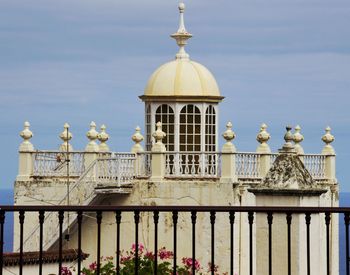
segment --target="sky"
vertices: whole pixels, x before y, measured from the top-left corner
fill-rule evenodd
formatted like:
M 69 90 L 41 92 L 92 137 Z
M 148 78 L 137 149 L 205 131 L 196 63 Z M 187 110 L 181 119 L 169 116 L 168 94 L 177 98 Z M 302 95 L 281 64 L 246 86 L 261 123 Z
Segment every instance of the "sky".
M 61 142 L 59 136 L 65 122 L 70 123 L 73 136 L 72 144 L 76 150 L 83 150 L 88 141 L 85 135 L 92 120 L 99 125 L 106 124 L 110 139 L 108 143 L 112 151 L 129 151 L 132 145 L 131 137 L 137 124 L 144 130 L 144 105 L 137 97 L 142 94 L 149 77 L 158 66 L 173 59 L 177 51 L 176 43 L 168 36 L 178 30 L 178 0 L 148 0 L 0 0 L 0 143 L 2 147 L 0 162 L 0 188 L 12 188 L 18 170 L 18 147 L 21 142 L 19 133 L 23 128 L 23 122 L 29 120 L 34 135 L 32 142 L 35 148 L 40 150 L 57 150 Z M 256 136 L 262 123 L 266 123 L 271 136 L 270 145 L 274 152 L 282 146 L 285 126 L 300 124 L 305 139 L 302 144 L 306 153 L 320 153 L 323 146 L 321 138 L 327 125 L 331 126 L 335 139 L 334 146 L 337 153 L 337 175 L 342 191 L 350 191 L 350 174 L 348 170 L 350 127 L 349 93 L 350 81 L 350 1 L 346 0 L 211 0 L 186 0 L 185 26 L 193 35 L 186 49 L 192 59 L 206 65 L 215 76 L 225 100 L 220 105 L 220 133 L 224 131 L 226 122 L 231 120 L 237 136 L 234 143 L 239 151 L 255 151 L 257 146 Z

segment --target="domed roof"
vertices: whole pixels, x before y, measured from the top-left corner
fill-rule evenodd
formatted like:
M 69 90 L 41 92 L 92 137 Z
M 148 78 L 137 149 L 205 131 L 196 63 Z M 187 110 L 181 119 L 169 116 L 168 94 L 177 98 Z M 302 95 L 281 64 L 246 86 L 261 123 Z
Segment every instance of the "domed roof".
M 185 5 L 182 3 L 179 4 L 180 18 L 180 22 L 178 31 L 170 36 L 175 39 L 179 47 L 179 51 L 176 55 L 176 59 L 161 66 L 152 74 L 145 88 L 144 95 L 140 97 L 141 99 L 154 98 L 158 97 L 163 99 L 166 97 L 187 98 L 185 97 L 195 99 L 221 101 L 220 91 L 216 81 L 213 75 L 207 68 L 200 64 L 191 60 L 190 59 L 184 48 L 188 41 L 192 36 L 186 29 L 184 23 L 184 13 Z
M 202 65 L 187 58 L 177 58 L 177 59 L 162 65 L 153 73 L 149 80 L 145 89 L 144 96 L 201 96 L 199 97 L 208 96 L 220 97 L 220 90 L 214 77 L 208 69 Z

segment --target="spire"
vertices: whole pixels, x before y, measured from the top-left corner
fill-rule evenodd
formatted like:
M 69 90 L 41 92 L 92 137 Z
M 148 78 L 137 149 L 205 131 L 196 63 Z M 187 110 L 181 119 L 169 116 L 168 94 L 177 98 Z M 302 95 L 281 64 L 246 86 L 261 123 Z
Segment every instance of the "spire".
M 180 2 L 178 8 L 179 8 L 180 16 L 179 27 L 176 33 L 172 34 L 171 37 L 175 39 L 179 47 L 179 51 L 176 55 L 176 59 L 188 59 L 189 57 L 184 48 L 187 43 L 187 40 L 191 38 L 193 34 L 188 33 L 185 27 L 184 21 L 184 17 L 185 5 L 183 2 Z

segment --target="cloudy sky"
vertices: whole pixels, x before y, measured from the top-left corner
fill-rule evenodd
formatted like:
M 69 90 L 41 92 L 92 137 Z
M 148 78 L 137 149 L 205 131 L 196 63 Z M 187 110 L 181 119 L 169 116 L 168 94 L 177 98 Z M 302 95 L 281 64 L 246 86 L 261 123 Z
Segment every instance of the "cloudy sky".
M 17 152 L 21 139 L 18 134 L 22 129 L 24 120 L 30 121 L 34 135 L 32 141 L 36 149 L 58 149 L 60 142 L 58 136 L 65 121 L 71 123 L 74 149 L 83 149 L 87 141 L 85 134 L 92 119 L 100 126 L 104 122 L 111 137 L 109 144 L 114 151 L 128 151 L 132 144 L 130 138 L 136 125 L 144 125 L 143 105 L 137 97 L 141 94 L 151 73 L 161 64 L 174 58 L 178 46 L 168 36 L 177 30 L 178 21 L 177 0 L 171 0 L 21 0 L 0 0 L 0 143 L 2 147 L 0 188 L 11 188 L 17 173 L 18 157 Z M 227 121 L 232 120 L 237 137 L 235 143 L 238 149 L 244 151 L 255 151 L 257 145 L 255 137 L 262 122 L 267 123 L 272 137 L 269 145 L 276 151 L 282 144 L 285 125 L 301 125 L 305 140 L 303 144 L 306 153 L 319 153 L 323 145 L 320 139 L 327 125 L 331 126 L 336 139 L 338 177 L 342 191 L 350 191 L 350 174 L 348 170 L 350 127 L 350 0 L 188 0 L 185 18 L 187 29 L 194 35 L 187 48 L 191 58 L 205 65 L 214 73 L 225 99 L 221 105 L 220 128 L 222 132 Z

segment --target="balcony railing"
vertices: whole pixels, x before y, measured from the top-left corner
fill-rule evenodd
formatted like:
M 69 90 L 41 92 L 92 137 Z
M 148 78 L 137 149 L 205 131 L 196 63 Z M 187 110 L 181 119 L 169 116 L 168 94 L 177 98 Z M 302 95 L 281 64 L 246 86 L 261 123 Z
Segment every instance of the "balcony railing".
M 37 151 L 33 153 L 33 163 L 34 161 L 33 170 L 33 176 L 50 177 L 61 177 L 67 175 L 67 161 L 69 161 L 69 171 L 70 176 L 79 176 L 83 173 L 85 169 L 84 162 L 84 158 L 87 153 L 85 152 L 73 152 L 67 153 L 59 151 Z
M 245 249 L 248 256 L 247 267 L 247 274 L 255 274 L 257 268 L 254 250 L 259 251 L 267 255 L 266 271 L 259 271 L 271 275 L 275 264 L 285 258 L 287 274 L 291 275 L 293 270 L 296 256 L 295 251 L 299 253 L 305 252 L 305 265 L 306 274 L 317 274 L 312 269 L 312 262 L 317 262 L 317 266 L 325 270 L 325 274 L 331 274 L 331 264 L 332 258 L 337 260 L 339 255 L 332 255 L 331 230 L 332 226 L 332 220 L 337 218 L 337 213 L 343 213 L 344 217 L 346 245 L 345 250 L 341 252 L 346 254 L 346 274 L 350 275 L 349 262 L 349 236 L 350 208 L 300 207 L 262 207 L 206 206 L 0 206 L 0 274 L 2 274 L 4 266 L 3 250 L 4 240 L 4 226 L 7 214 L 11 212 L 18 212 L 20 237 L 19 262 L 19 274 L 23 274 L 23 257 L 24 249 L 23 244 L 26 216 L 37 213 L 39 228 L 39 246 L 31 248 L 39 250 L 39 257 L 38 274 L 42 274 L 43 263 L 45 216 L 48 212 L 57 215 L 57 221 L 59 261 L 57 269 L 59 275 L 62 270 L 62 255 L 64 231 L 64 224 L 69 212 L 73 212 L 77 215 L 76 242 L 78 254 L 77 259 L 77 274 L 81 274 L 82 244 L 84 240 L 82 234 L 83 224 L 83 215 L 94 213 L 96 230 L 96 274 L 100 274 L 101 256 L 104 256 L 104 248 L 101 244 L 104 217 L 113 213 L 115 219 L 114 228 L 116 243 L 115 265 L 117 274 L 120 274 L 121 266 L 121 252 L 123 248 L 121 244 L 121 228 L 126 225 L 129 232 L 133 225 L 133 233 L 135 246 L 134 259 L 134 273 L 138 274 L 140 263 L 139 254 L 140 230 L 145 226 L 141 217 L 145 214 L 150 214 L 153 221 L 153 231 L 154 241 L 152 248 L 157 252 L 159 248 L 159 239 L 160 232 L 164 232 L 164 225 L 169 227 L 169 223 L 162 215 L 170 215 L 172 222 L 172 238 L 167 238 L 167 245 L 173 247 L 172 269 L 175 275 L 179 259 L 178 249 L 185 243 L 179 239 L 180 223 L 179 215 L 190 227 L 191 252 L 192 264 L 191 268 L 192 274 L 196 274 L 195 258 L 201 253 L 197 248 L 199 243 L 197 225 L 207 221 L 210 234 L 209 255 L 211 266 L 215 265 L 219 258 L 229 264 L 229 274 L 233 275 L 239 262 L 236 256 L 241 254 L 241 249 Z M 324 247 L 325 261 L 319 262 L 315 249 L 311 249 L 311 243 L 312 235 L 310 227 L 316 217 L 320 218 L 315 224 L 322 227 L 325 238 L 318 238 L 325 244 L 318 247 Z M 235 221 L 242 213 L 246 215 L 240 217 L 243 223 L 247 223 L 247 234 L 248 238 L 246 243 L 235 243 L 235 235 L 239 225 Z M 267 235 L 266 246 L 257 246 L 254 227 L 259 218 L 260 223 L 265 223 Z M 274 245 L 274 234 L 280 236 L 285 234 L 285 254 L 279 254 L 277 259 L 272 252 Z M 295 232 L 291 229 L 295 220 L 299 227 L 303 223 L 306 228 L 298 233 L 305 234 L 305 242 L 301 242 L 299 238 L 293 239 Z M 216 244 L 217 232 L 223 229 L 230 234 L 226 243 Z M 228 244 L 229 253 L 225 259 L 216 250 L 217 246 Z M 273 219 L 284 216 L 284 227 L 279 229 Z M 154 267 L 153 274 L 157 274 L 157 264 L 159 260 L 156 252 L 154 260 Z M 122 222 L 127 214 L 132 214 L 134 219 Z M 298 250 L 292 250 L 295 245 L 299 245 Z M 88 242 L 92 242 L 90 233 Z M 203 215 L 209 218 L 203 220 Z M 239 254 L 234 253 L 239 248 Z M 214 274 L 213 268 L 209 273 Z M 189 215 L 183 217 L 184 213 Z
M 166 158 L 166 171 L 165 175 L 168 177 L 201 177 L 206 178 L 215 177 L 219 177 L 220 173 L 220 160 L 221 154 L 216 152 L 168 152 L 165 154 Z
M 97 155 L 98 161 L 95 168 L 98 175 L 95 180 L 103 184 L 116 182 L 119 187 L 123 184 L 130 184 L 134 178 L 146 178 L 151 176 L 151 168 L 152 152 L 130 153 L 109 152 Z M 221 152 L 165 152 L 165 176 L 169 178 L 180 177 L 184 178 L 189 177 L 218 178 L 221 174 Z M 68 153 L 57 151 L 37 151 L 33 153 L 33 177 L 63 177 L 69 175 L 75 177 L 80 177 L 86 169 L 86 158 L 93 153 L 76 151 Z M 270 167 L 275 160 L 278 154 L 274 153 L 266 154 L 261 154 L 253 152 L 238 152 L 233 154 L 235 157 L 235 173 L 238 179 L 252 179 L 261 180 L 263 176 L 260 170 L 261 160 L 262 156 L 269 157 Z M 326 155 L 318 154 L 305 154 L 300 156 L 305 166 L 315 180 L 326 180 Z M 70 164 L 68 169 L 67 162 Z

